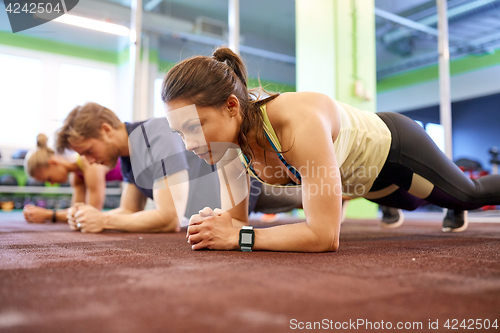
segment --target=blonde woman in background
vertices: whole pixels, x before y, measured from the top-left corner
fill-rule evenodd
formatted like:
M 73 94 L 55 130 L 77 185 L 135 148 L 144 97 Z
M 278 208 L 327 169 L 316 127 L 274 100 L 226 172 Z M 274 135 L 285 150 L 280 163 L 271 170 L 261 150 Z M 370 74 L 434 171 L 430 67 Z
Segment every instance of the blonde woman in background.
M 25 170 L 29 176 L 41 182 L 45 182 L 62 184 L 67 182 L 69 177 L 70 184 L 73 189 L 71 206 L 78 202 L 86 203 L 100 210 L 103 208 L 105 199 L 106 181 L 122 180 L 119 163 L 111 170 L 106 166 L 98 164 L 90 164 L 85 157 L 76 153 L 68 155 L 58 155 L 51 149 L 47 145 L 47 136 L 40 133 L 37 137 L 37 150 L 27 156 L 25 163 Z M 52 210 L 32 205 L 26 205 L 23 211 L 25 217 L 28 222 L 35 223 L 42 223 L 46 221 L 59 222 L 67 222 L 67 210 Z

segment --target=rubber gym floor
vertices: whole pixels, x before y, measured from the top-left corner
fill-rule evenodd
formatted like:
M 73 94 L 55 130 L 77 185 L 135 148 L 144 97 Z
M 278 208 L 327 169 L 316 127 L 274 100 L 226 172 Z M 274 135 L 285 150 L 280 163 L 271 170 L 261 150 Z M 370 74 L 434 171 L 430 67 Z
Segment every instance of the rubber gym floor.
M 417 325 L 406 331 L 450 331 L 454 323 L 459 332 L 470 329 L 470 320 L 487 319 L 493 324 L 500 316 L 500 224 L 471 223 L 467 231 L 460 234 L 445 234 L 440 231 L 441 220 L 406 221 L 402 227 L 394 230 L 381 229 L 377 221 L 348 220 L 342 225 L 340 249 L 336 252 L 319 254 L 223 251 L 191 251 L 183 234 L 130 234 L 114 232 L 87 234 L 71 231 L 66 224 L 28 224 L 18 212 L 0 214 L 0 332 L 280 332 L 297 331 L 315 324 L 334 331 L 343 325 L 346 331 L 382 331 L 390 327 Z M 437 322 L 437 329 L 429 330 L 429 322 Z

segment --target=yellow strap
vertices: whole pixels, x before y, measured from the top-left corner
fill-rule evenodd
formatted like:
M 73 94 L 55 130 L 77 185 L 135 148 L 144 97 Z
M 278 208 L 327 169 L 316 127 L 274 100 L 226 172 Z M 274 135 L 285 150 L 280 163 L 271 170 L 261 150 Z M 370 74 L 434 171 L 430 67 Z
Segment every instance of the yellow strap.
M 76 165 L 81 169 L 79 170 L 83 170 L 83 163 L 80 155 L 78 154 L 77 153 Z
M 270 138 L 276 148 L 280 151 L 282 150 L 281 145 L 273 128 L 267 114 L 266 105 L 262 105 L 264 106 L 261 106 L 261 110 L 263 118 L 264 124 L 264 129 L 266 133 Z
M 281 150 L 281 146 L 274 130 L 267 115 L 266 104 L 261 107 L 262 116 L 263 114 L 264 129 L 266 133 L 272 141 L 275 147 L 277 147 L 280 152 Z M 297 187 L 301 186 L 300 184 L 294 185 L 288 185 L 270 184 L 263 181 L 253 172 L 251 168 L 248 168 L 248 165 L 241 151 L 239 155 L 240 160 L 244 165 L 247 169 L 251 177 L 256 179 L 263 184 L 265 184 L 274 187 Z

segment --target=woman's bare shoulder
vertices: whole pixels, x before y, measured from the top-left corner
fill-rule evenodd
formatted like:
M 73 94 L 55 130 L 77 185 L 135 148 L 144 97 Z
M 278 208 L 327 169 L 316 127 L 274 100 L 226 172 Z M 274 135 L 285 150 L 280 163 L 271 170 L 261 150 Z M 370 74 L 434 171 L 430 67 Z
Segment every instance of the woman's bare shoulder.
M 288 121 L 304 117 L 306 114 L 308 117 L 317 116 L 321 117 L 326 116 L 329 118 L 336 110 L 334 101 L 328 96 L 324 94 L 312 92 L 290 92 L 282 94 L 267 104 L 268 115 L 272 123 L 278 125 Z

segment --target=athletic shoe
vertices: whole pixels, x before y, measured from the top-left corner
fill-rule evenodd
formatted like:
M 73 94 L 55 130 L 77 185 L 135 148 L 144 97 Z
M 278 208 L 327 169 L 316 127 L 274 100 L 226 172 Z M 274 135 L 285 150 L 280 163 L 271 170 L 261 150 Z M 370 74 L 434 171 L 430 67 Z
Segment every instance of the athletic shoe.
M 277 214 L 263 214 L 260 219 L 261 222 L 265 222 L 268 223 L 277 221 L 279 219 L 279 215 Z
M 443 225 L 442 232 L 462 232 L 466 230 L 468 226 L 468 211 L 456 210 L 448 209 L 447 213 L 443 221 Z
M 346 219 L 346 215 L 348 207 L 350 200 L 343 200 L 342 203 L 342 211 L 340 223 L 342 224 L 345 220 Z
M 396 228 L 402 225 L 404 221 L 404 216 L 402 210 L 400 209 L 389 207 L 384 206 L 380 206 L 381 210 L 383 214 L 381 225 L 386 228 Z

